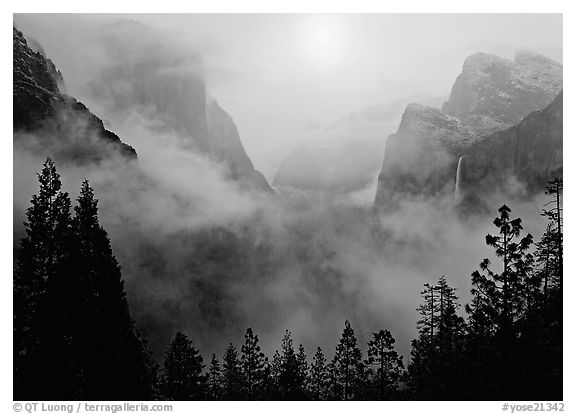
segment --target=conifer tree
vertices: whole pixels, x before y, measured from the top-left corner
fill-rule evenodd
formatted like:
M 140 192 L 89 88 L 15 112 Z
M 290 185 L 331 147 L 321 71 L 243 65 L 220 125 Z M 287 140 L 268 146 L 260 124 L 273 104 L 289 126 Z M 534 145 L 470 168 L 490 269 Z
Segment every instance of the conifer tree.
M 39 193 L 32 197 L 31 206 L 27 209 L 25 227 L 26 235 L 21 241 L 18 251 L 13 284 L 14 302 L 14 396 L 18 399 L 50 399 L 71 397 L 70 393 L 59 391 L 54 376 L 59 374 L 70 379 L 72 367 L 60 360 L 65 345 L 61 334 L 61 326 L 56 316 L 56 304 L 51 299 L 55 294 L 53 287 L 55 280 L 67 265 L 70 242 L 70 199 L 67 193 L 62 191 L 62 184 L 53 161 L 48 157 L 38 178 L 40 186 Z M 72 385 L 68 382 L 59 386 L 64 389 Z
M 77 352 L 81 355 L 79 365 L 81 374 L 78 380 L 82 385 L 82 399 L 145 399 L 151 396 L 153 377 L 152 360 L 136 330 L 130 312 L 124 289 L 120 266 L 113 254 L 107 233 L 99 223 L 98 214 L 98 202 L 89 183 L 85 179 L 78 198 L 72 223 L 74 244 L 71 248 L 71 266 L 74 277 L 62 278 L 58 291 L 64 293 L 61 299 L 68 298 L 67 309 L 63 310 L 62 318 L 67 318 L 72 335 L 76 337 Z
M 318 347 L 313 357 L 313 360 L 309 370 L 309 378 L 308 387 L 312 400 L 322 400 L 327 398 L 326 392 L 328 377 L 326 359 L 320 347 Z
M 556 250 L 557 258 L 556 262 L 558 266 L 559 285 L 560 291 L 562 288 L 563 258 L 563 248 L 562 250 L 563 240 L 562 226 L 563 220 L 562 215 L 563 211 L 562 207 L 561 194 L 563 190 L 563 180 L 556 177 L 552 180 L 549 181 L 546 187 L 546 194 L 553 195 L 554 198 L 551 203 L 547 203 L 546 207 L 552 203 L 553 207 L 543 210 L 543 215 L 547 216 L 550 220 L 555 222 L 556 232 Z
M 223 400 L 239 400 L 242 396 L 242 375 L 241 366 L 237 350 L 231 342 L 225 352 L 223 359 L 222 371 L 223 383 Z
M 500 235 L 486 235 L 486 244 L 494 248 L 496 255 L 502 259 L 502 272 L 498 273 L 490 269 L 490 260 L 486 259 L 481 262 L 480 267 L 482 273 L 476 271 L 472 273 L 472 295 L 480 294 L 483 298 L 485 304 L 494 310 L 497 318 L 494 322 L 505 343 L 509 344 L 513 335 L 514 323 L 521 313 L 525 302 L 522 294 L 524 281 L 532 270 L 533 258 L 528 250 L 534 242 L 530 233 L 520 239 L 522 228 L 521 218 L 510 219 L 511 210 L 508 206 L 504 205 L 498 210 L 500 214 L 493 223 L 499 230 Z
M 266 376 L 267 380 L 265 386 L 267 399 L 274 400 L 280 399 L 280 390 L 279 386 L 281 369 L 282 363 L 282 359 L 280 353 L 276 349 L 272 358 L 266 366 Z
M 377 395 L 379 400 L 391 399 L 398 386 L 398 383 L 404 367 L 402 359 L 394 349 L 395 340 L 389 330 L 381 330 L 372 334 L 373 338 L 368 343 L 368 356 L 367 363 L 376 368 L 375 376 L 377 387 Z
M 211 360 L 208 373 L 207 380 L 207 398 L 214 401 L 222 399 L 222 371 L 220 363 L 218 357 L 213 353 Z
M 335 396 L 339 399 L 346 400 L 356 399 L 360 390 L 361 382 L 364 373 L 364 368 L 361 351 L 358 346 L 354 331 L 351 326 L 349 321 L 345 321 L 345 326 L 340 340 L 337 346 L 333 362 L 335 375 L 339 390 L 339 395 Z
M 180 332 L 178 332 L 166 352 L 162 385 L 163 396 L 171 400 L 180 400 L 184 401 L 193 400 L 200 400 L 204 398 L 204 391 L 205 377 L 201 374 L 204 367 L 202 357 L 194 347 L 191 340 L 187 336 Z
M 545 304 L 548 300 L 551 291 L 559 287 L 559 268 L 557 247 L 558 249 L 556 232 L 554 229 L 552 223 L 549 222 L 546 229 L 539 242 L 535 243 L 536 247 L 535 258 L 538 268 L 537 272 L 541 281 L 543 290 L 542 295 Z
M 304 398 L 305 384 L 305 378 L 303 378 L 301 374 L 299 361 L 293 346 L 293 341 L 291 337 L 291 333 L 287 329 L 282 341 L 282 349 L 280 369 L 278 381 L 279 390 L 281 398 L 285 400 L 300 400 Z
M 457 315 L 457 309 L 461 306 L 455 293 L 456 289 L 448 285 L 445 277 L 443 274 L 439 279 L 435 287 L 437 292 L 439 307 L 437 337 L 438 335 L 438 348 L 441 355 L 449 355 L 461 341 L 464 333 L 464 319 Z
M 307 356 L 304 348 L 302 344 L 300 344 L 298 350 L 297 358 L 298 366 L 298 373 L 302 386 L 302 391 L 305 396 L 308 388 L 308 367 Z
M 438 329 L 440 309 L 440 302 L 438 293 L 436 287 L 428 282 L 423 285 L 425 289 L 421 292 L 424 302 L 417 309 L 421 317 L 417 322 L 417 326 L 419 334 L 418 346 L 421 348 L 426 346 L 425 354 L 432 360 L 435 356 L 438 339 Z M 425 350 L 420 350 L 421 354 Z
M 243 381 L 243 394 L 248 400 L 257 399 L 262 392 L 262 389 L 265 364 L 265 357 L 260 349 L 258 336 L 253 334 L 252 328 L 248 328 L 245 337 L 245 343 L 241 348 L 241 362 Z

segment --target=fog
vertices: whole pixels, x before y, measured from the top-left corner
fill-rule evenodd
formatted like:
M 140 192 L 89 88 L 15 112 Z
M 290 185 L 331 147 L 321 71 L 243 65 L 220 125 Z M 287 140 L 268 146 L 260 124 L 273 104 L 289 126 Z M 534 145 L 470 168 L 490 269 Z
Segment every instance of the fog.
M 309 354 L 319 345 L 331 356 L 346 318 L 351 320 L 362 344 L 378 329 L 391 329 L 406 360 L 411 339 L 416 335 L 417 312 L 422 286 L 444 274 L 465 301 L 468 295 L 470 274 L 484 257 L 491 257 L 483 236 L 495 230 L 489 217 L 461 217 L 451 195 L 432 199 L 405 199 L 397 212 L 382 217 L 372 214 L 376 180 L 355 192 L 325 198 L 300 190 L 285 190 L 279 198 L 243 190 L 234 182 L 227 180 L 225 167 L 185 147 L 187 136 L 168 128 L 144 108 L 126 103 L 119 112 L 108 94 L 94 93 L 111 87 L 102 80 L 103 71 L 116 63 L 98 41 L 102 25 L 121 16 L 75 16 L 17 15 L 14 22 L 27 34 L 37 39 L 64 75 L 68 93 L 82 101 L 139 153 L 137 163 L 112 158 L 101 164 L 80 167 L 65 163 L 58 164 L 66 190 L 75 198 L 83 178 L 89 178 L 100 201 L 101 222 L 110 234 L 113 249 L 121 264 L 131 306 L 138 325 L 157 357 L 177 330 L 183 330 L 197 343 L 206 359 L 212 351 L 221 354 L 228 342 L 240 343 L 247 326 L 259 334 L 268 356 L 278 347 L 284 330 L 292 330 L 296 343 L 303 343 Z M 234 117 L 245 147 L 255 166 L 271 181 L 284 157 L 305 144 L 320 145 L 334 138 L 340 145 L 354 140 L 349 134 L 331 133 L 329 127 L 356 110 L 409 97 L 420 99 L 447 95 L 466 55 L 479 49 L 509 54 L 517 46 L 531 46 L 561 61 L 561 27 L 558 16 L 363 16 L 156 16 L 129 16 L 152 28 L 153 37 L 131 39 L 134 56 L 144 53 L 138 45 L 161 44 L 161 50 L 147 49 L 168 63 L 163 70 L 199 73 L 206 78 L 208 92 Z M 46 156 L 34 146 L 38 136 L 15 136 L 14 163 L 14 221 L 21 222 L 30 198 L 36 189 L 35 175 Z M 333 30 L 340 49 L 318 59 L 305 43 L 317 20 Z M 514 216 L 524 217 L 526 229 L 538 237 L 544 227 L 539 213 L 545 198 L 538 198 L 511 204 Z M 378 123 L 368 127 L 362 138 L 377 139 Z M 492 216 L 505 199 L 499 196 L 485 202 L 493 207 Z M 393 131 L 382 128 L 382 141 Z M 54 143 L 49 154 L 59 151 Z M 507 45 L 495 42 L 506 37 Z
M 29 35 L 38 39 L 63 73 L 70 93 L 93 108 L 86 82 L 102 60 L 101 51 L 91 46 L 102 25 L 120 18 L 134 19 L 154 28 L 168 43 L 177 45 L 182 50 L 200 50 L 209 91 L 233 117 L 240 131 L 245 149 L 257 168 L 271 181 L 281 161 L 291 152 L 311 138 L 304 132 L 330 125 L 351 112 L 377 104 L 415 96 L 447 96 L 466 56 L 478 51 L 493 52 L 510 59 L 518 48 L 537 51 L 562 63 L 562 17 L 558 14 L 473 14 L 387 15 L 369 14 L 347 15 L 225 15 L 154 15 L 20 15 L 14 17 L 15 23 Z

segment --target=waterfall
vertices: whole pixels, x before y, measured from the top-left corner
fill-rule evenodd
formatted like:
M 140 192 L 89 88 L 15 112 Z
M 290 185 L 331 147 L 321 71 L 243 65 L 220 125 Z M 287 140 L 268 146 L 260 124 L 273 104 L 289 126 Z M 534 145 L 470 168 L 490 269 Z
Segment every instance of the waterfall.
M 455 188 L 454 193 L 454 200 L 456 204 L 460 203 L 462 199 L 461 188 L 460 189 L 461 183 L 461 168 L 463 156 L 461 156 L 458 161 L 456 176 Z

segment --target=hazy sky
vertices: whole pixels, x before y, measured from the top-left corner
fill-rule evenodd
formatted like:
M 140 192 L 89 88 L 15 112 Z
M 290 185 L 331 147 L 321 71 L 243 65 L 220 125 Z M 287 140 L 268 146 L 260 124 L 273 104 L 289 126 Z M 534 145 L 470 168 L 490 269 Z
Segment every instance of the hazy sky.
M 202 54 L 209 91 L 234 118 L 246 149 L 256 166 L 271 179 L 281 159 L 307 139 L 303 132 L 328 125 L 350 112 L 375 104 L 409 96 L 440 96 L 448 94 L 466 56 L 477 51 L 494 52 L 504 57 L 512 57 L 515 50 L 522 48 L 539 52 L 562 62 L 562 15 L 467 14 L 403 15 L 396 14 L 314 15 L 293 14 L 281 15 L 259 14 L 225 15 L 196 14 L 164 15 L 140 15 L 15 15 L 14 22 L 26 33 L 36 38 L 63 73 L 71 95 L 84 99 L 82 44 L 91 32 L 103 23 L 123 17 L 135 19 L 155 28 L 169 39 L 177 39 Z

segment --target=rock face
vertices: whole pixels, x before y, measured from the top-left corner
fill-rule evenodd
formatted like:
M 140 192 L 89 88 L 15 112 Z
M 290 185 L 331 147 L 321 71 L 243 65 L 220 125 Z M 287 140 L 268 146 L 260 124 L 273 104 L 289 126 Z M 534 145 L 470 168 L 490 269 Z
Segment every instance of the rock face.
M 274 186 L 279 189 L 283 187 L 313 192 L 325 195 L 337 194 L 341 195 L 363 190 L 372 185 L 382 166 L 382 159 L 385 147 L 385 141 L 381 139 L 383 134 L 389 135 L 396 130 L 405 108 L 413 100 L 400 99 L 370 106 L 348 114 L 326 128 L 310 131 L 306 141 L 306 145 L 291 152 L 282 162 L 274 179 Z M 421 102 L 433 106 L 440 106 L 448 96 L 441 98 L 421 98 Z
M 382 170 L 378 177 L 378 186 L 376 198 L 376 206 L 387 205 L 392 206 L 396 204 L 396 199 L 404 194 L 422 194 L 431 195 L 441 191 L 453 189 L 453 184 L 450 183 L 451 176 L 456 167 L 459 157 L 464 149 L 480 139 L 476 133 L 457 119 L 443 114 L 436 109 L 417 104 L 410 104 L 406 109 L 397 132 L 389 137 L 386 146 Z
M 111 105 L 113 111 L 130 111 L 135 109 L 146 114 L 148 118 L 156 122 L 161 130 L 173 133 L 182 138 L 182 147 L 200 153 L 225 166 L 231 179 L 237 180 L 243 187 L 273 192 L 263 175 L 255 169 L 244 149 L 236 126 L 232 118 L 214 99 L 207 95 L 201 61 L 191 53 L 179 50 L 177 46 L 160 43 L 154 33 L 146 26 L 136 22 L 125 21 L 106 26 L 101 39 L 101 46 L 112 64 L 105 70 L 95 84 L 94 93 Z
M 132 147 L 122 142 L 118 136 L 104 127 L 102 120 L 95 116 L 81 103 L 62 92 L 64 83 L 61 75 L 52 62 L 45 55 L 37 43 L 33 45 L 38 52 L 34 51 L 29 45 L 21 32 L 13 27 L 13 122 L 15 145 L 24 145 L 29 149 L 45 155 L 50 155 L 60 160 L 78 163 L 95 162 L 118 155 L 128 159 L 136 159 L 136 152 Z
M 250 189 L 273 192 L 266 179 L 263 174 L 255 169 L 251 161 L 243 148 L 238 130 L 231 116 L 218 105 L 217 101 L 210 99 L 206 109 L 206 118 L 207 128 L 210 133 L 209 152 L 214 158 L 228 166 L 232 179 L 236 180 Z
M 448 100 L 442 107 L 443 113 L 456 117 L 474 129 L 481 135 L 485 136 L 498 130 L 502 130 L 516 124 L 531 112 L 544 108 L 558 95 L 562 88 L 562 65 L 545 57 L 527 52 L 518 52 L 513 62 L 494 55 L 483 53 L 476 53 L 465 60 L 461 74 L 457 77 Z
M 397 132 L 388 138 L 374 206 L 380 210 L 395 208 L 399 199 L 406 196 L 454 194 L 458 162 L 461 156 L 460 186 L 466 187 L 465 193 L 470 194 L 497 188 L 504 178 L 513 175 L 530 191 L 539 191 L 547 179 L 562 169 L 562 136 L 562 66 L 544 57 L 527 53 L 518 53 L 514 62 L 481 52 L 468 57 L 454 85 L 449 99 L 442 107 L 442 111 L 420 105 L 408 104 Z M 464 193 L 457 189 L 459 196 Z
M 461 184 L 463 194 L 473 199 L 478 198 L 488 188 L 497 188 L 506 191 L 510 183 L 506 180 L 513 176 L 522 186 L 520 190 L 529 194 L 534 191 L 540 191 L 544 187 L 548 180 L 554 177 L 562 178 L 563 162 L 563 96 L 562 91 L 547 108 L 533 112 L 526 117 L 517 125 L 503 131 L 498 131 L 486 139 L 473 145 L 466 151 L 462 164 Z

